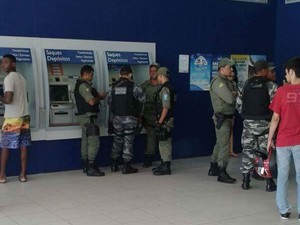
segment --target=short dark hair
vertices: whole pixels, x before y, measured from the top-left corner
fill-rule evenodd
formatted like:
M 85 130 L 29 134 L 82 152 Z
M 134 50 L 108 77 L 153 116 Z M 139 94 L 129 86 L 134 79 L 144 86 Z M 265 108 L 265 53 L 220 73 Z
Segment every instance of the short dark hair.
M 289 70 L 291 69 L 295 71 L 295 74 L 297 78 L 300 78 L 300 57 L 294 57 L 290 59 L 289 59 L 287 63 L 283 66 L 285 66 L 285 69 Z
M 81 69 L 80 73 L 82 77 L 84 74 L 85 73 L 90 73 L 94 72 L 94 70 L 92 66 L 88 65 L 84 65 Z
M 263 70 L 269 69 L 267 68 L 269 67 L 267 62 L 264 60 L 259 60 L 255 62 L 254 65 L 254 72 L 257 73 Z
M 2 56 L 4 57 L 2 58 L 8 58 L 11 62 L 16 63 L 16 57 L 14 55 L 10 54 L 6 54 Z
M 149 67 L 149 69 L 153 68 L 153 67 L 157 69 L 158 70 L 160 66 L 158 63 L 152 63 Z
M 124 75 L 125 75 L 125 76 L 130 74 L 131 72 L 132 74 L 132 70 L 130 66 L 131 65 L 126 65 L 122 66 L 120 70 L 120 74 L 121 76 Z

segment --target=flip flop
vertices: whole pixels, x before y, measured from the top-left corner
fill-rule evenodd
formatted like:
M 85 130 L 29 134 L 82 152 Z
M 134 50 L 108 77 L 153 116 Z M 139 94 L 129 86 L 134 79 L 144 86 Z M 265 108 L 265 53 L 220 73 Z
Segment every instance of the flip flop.
M 26 176 L 24 177 L 19 177 L 19 181 L 22 182 L 27 182 L 27 177 Z
M 0 179 L 0 183 L 7 183 L 6 177 L 5 179 Z

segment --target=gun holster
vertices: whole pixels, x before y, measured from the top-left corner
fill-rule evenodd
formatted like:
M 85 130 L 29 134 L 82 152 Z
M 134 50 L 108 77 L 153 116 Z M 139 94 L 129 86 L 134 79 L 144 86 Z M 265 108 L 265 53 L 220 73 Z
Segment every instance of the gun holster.
M 96 123 L 95 125 L 94 118 L 96 117 L 92 116 L 90 118 L 90 123 L 85 123 L 86 131 L 86 133 L 87 137 L 92 136 L 99 136 L 100 134 L 99 126 Z
M 217 129 L 220 129 L 225 119 L 225 116 L 221 113 L 215 113 L 214 116 L 215 114 L 216 121 L 216 125 L 215 125 Z
M 166 141 L 171 135 L 170 131 L 169 131 L 167 126 L 165 123 L 160 126 L 156 126 L 156 134 L 158 141 Z

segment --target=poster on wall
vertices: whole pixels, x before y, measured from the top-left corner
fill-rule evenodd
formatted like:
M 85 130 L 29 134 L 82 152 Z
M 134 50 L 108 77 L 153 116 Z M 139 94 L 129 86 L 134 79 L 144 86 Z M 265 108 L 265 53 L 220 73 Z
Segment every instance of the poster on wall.
M 285 0 L 285 4 L 295 3 L 299 3 L 300 1 L 300 0 Z
M 246 80 L 250 78 L 249 77 L 253 76 L 254 72 L 254 63 L 259 60 L 266 60 L 266 56 L 264 55 L 231 55 L 231 61 L 232 59 L 235 63 L 237 71 L 237 78 L 238 82 L 237 87 L 241 90 Z
M 188 73 L 189 71 L 189 55 L 179 55 L 179 73 Z
M 218 66 L 220 59 L 225 57 L 230 58 L 230 56 L 228 55 L 223 55 L 219 54 L 221 55 L 212 55 L 212 68 L 211 77 L 211 81 L 218 73 Z
M 190 91 L 202 91 L 209 90 L 211 75 L 211 60 L 212 56 L 209 54 L 192 54 L 190 58 Z

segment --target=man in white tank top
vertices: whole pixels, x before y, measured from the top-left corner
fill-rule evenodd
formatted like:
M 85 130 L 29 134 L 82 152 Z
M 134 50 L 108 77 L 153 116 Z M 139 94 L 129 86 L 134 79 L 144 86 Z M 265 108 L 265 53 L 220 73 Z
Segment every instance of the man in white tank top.
M 21 153 L 20 155 L 21 159 L 21 171 L 19 179 L 22 183 L 27 181 L 26 173 L 27 163 L 27 146 L 31 145 L 30 124 L 30 118 L 28 110 L 27 94 L 26 87 L 26 81 L 22 75 L 16 71 L 16 58 L 10 54 L 3 55 L 1 67 L 3 71 L 7 73 L 7 75 L 4 80 L 4 96 L 0 95 L 0 101 L 5 105 L 4 122 L 2 127 L 1 136 L 1 160 L 0 179 L 0 183 L 6 183 L 6 169 L 7 161 L 9 154 L 10 150 L 20 149 Z

